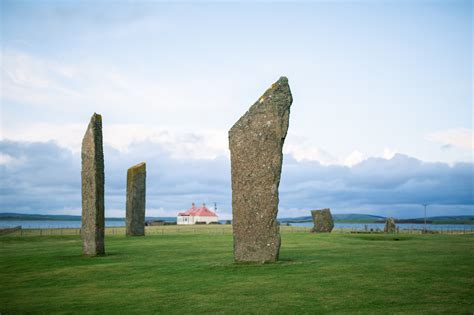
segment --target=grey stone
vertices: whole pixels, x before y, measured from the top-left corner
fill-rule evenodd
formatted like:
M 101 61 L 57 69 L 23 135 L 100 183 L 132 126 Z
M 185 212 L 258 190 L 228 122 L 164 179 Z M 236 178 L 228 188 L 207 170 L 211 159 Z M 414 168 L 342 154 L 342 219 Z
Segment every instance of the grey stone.
M 82 221 L 81 235 L 83 242 L 83 254 L 92 256 L 105 254 L 104 239 L 104 165 L 102 133 L 102 119 L 100 115 L 94 113 L 91 119 L 83 139 L 82 146 Z
M 315 233 L 326 232 L 331 232 L 334 227 L 334 223 L 333 218 L 331 214 L 330 209 L 326 208 L 327 209 L 317 210 L 312 210 L 311 212 L 313 220 L 314 226 L 311 231 L 311 232 Z
M 388 218 L 387 219 L 385 223 L 384 230 L 385 233 L 396 233 L 397 231 L 397 227 L 396 227 L 394 218 L 390 218 L 392 217 Z
M 289 125 L 290 107 L 292 103 L 292 97 L 287 77 L 280 77 L 234 125 L 229 132 L 229 145 L 231 153 L 233 233 L 234 243 L 234 261 L 239 262 L 274 262 L 278 260 L 280 245 L 279 227 L 276 219 L 278 210 L 279 197 L 278 190 L 282 165 L 282 149 Z
M 127 176 L 127 185 L 126 208 L 126 236 L 145 236 L 145 213 L 146 191 L 146 163 L 140 163 L 128 169 Z

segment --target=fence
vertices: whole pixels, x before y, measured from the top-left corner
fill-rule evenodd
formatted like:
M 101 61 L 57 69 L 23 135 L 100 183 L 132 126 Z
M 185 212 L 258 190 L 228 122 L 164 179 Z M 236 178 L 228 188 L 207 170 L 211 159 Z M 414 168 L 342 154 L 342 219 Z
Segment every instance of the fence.
M 395 234 L 474 234 L 474 228 L 470 227 L 463 227 L 461 224 L 459 227 L 455 228 L 424 229 L 416 228 L 401 228 L 397 227 Z M 348 231 L 349 229 L 349 233 L 356 234 L 384 234 L 383 230 L 379 229 L 369 229 L 371 230 L 366 229 L 354 228 L 348 229 L 347 228 L 345 232 L 341 227 L 338 232 L 343 233 Z
M 8 228 L 4 228 L 0 229 L 0 235 L 5 235 L 12 234 L 21 230 L 21 226 L 15 226 L 17 227 Z
M 145 232 L 146 235 L 191 235 L 196 234 L 219 235 L 232 235 L 232 225 L 198 226 L 178 226 L 147 226 Z M 73 235 L 80 235 L 81 228 L 50 228 L 46 229 L 21 229 L 9 234 L 13 236 L 50 236 Z M 306 233 L 310 231 L 310 228 L 300 227 L 289 227 L 283 226 L 280 230 L 282 234 L 289 233 Z M 125 227 L 107 227 L 105 230 L 105 235 L 125 235 Z
M 147 226 L 145 234 L 148 235 L 196 235 L 200 234 L 209 235 L 232 235 L 232 225 L 194 226 L 178 226 Z M 21 227 L 9 228 L 8 236 L 50 236 L 73 235 L 80 235 L 81 228 L 59 228 L 37 229 L 22 229 Z M 461 226 L 458 228 L 449 229 L 427 230 L 426 232 L 422 229 L 398 229 L 397 233 L 404 234 L 474 234 L 474 230 L 471 226 L 467 228 Z M 352 228 L 335 228 L 331 233 L 342 234 L 375 233 L 373 234 L 384 233 L 379 229 L 372 230 Z M 312 228 L 306 227 L 280 226 L 280 230 L 281 234 L 294 233 L 309 233 Z M 125 235 L 125 227 L 108 227 L 104 230 L 106 235 Z

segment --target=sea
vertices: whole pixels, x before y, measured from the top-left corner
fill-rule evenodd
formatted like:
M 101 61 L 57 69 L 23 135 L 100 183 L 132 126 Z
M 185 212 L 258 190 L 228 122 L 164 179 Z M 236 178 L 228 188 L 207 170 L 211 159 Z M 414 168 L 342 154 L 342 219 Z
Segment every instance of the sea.
M 81 228 L 81 220 L 0 220 L 0 228 L 3 228 L 20 226 L 24 229 L 40 229 L 63 228 Z M 339 223 L 335 222 L 335 229 L 341 228 L 355 230 L 363 230 L 367 227 L 368 230 L 373 229 L 374 231 L 378 229 L 383 231 L 384 225 L 383 223 Z M 430 230 L 448 231 L 457 230 L 474 231 L 474 224 L 427 224 L 426 228 Z M 420 230 L 425 228 L 424 224 L 405 223 L 396 225 L 401 229 L 412 230 Z M 105 219 L 105 227 L 121 227 L 125 226 L 125 220 L 117 220 L 119 219 L 109 220 Z M 313 227 L 313 222 L 305 222 L 303 223 L 290 223 L 290 226 L 301 227 Z M 224 223 L 225 221 L 220 222 Z
M 24 229 L 39 229 L 62 228 L 80 228 L 82 223 L 80 220 L 0 220 L 0 228 L 3 228 L 20 226 Z M 120 227 L 125 226 L 125 220 L 116 220 L 118 219 L 110 220 L 105 219 L 105 227 Z
M 335 222 L 335 229 L 341 228 L 345 229 L 358 230 L 360 231 L 365 230 L 366 225 L 369 232 L 372 228 L 375 232 L 377 229 L 382 230 L 384 229 L 384 223 L 341 223 Z M 443 231 L 451 231 L 455 230 L 468 231 L 474 231 L 474 224 L 426 224 L 426 228 L 429 230 Z M 395 224 L 401 229 L 410 230 L 421 230 L 425 228 L 425 224 L 405 223 L 397 224 L 399 223 Z M 313 227 L 313 222 L 305 222 L 303 223 L 291 223 L 290 226 L 307 227 Z

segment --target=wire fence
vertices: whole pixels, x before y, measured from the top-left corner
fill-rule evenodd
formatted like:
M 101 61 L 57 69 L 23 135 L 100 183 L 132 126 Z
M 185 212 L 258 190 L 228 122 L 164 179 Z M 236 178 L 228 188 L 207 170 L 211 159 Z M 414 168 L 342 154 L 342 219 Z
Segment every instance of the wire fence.
M 229 225 L 221 227 L 217 226 L 208 227 L 202 226 L 172 226 L 146 227 L 145 232 L 146 235 L 191 235 L 195 234 L 220 235 L 232 235 L 232 227 Z M 29 228 L 27 229 L 18 229 L 7 234 L 11 236 L 50 236 L 73 235 L 80 235 L 82 229 L 78 228 L 61 228 L 33 229 Z M 285 227 L 280 229 L 281 233 L 306 233 L 310 231 L 310 228 L 300 227 Z M 105 229 L 105 235 L 125 235 L 125 227 L 109 227 Z
M 145 235 L 196 235 L 200 234 L 209 235 L 232 235 L 232 225 L 194 226 L 190 225 L 184 226 L 175 226 L 147 226 L 145 230 Z M 31 236 L 50 236 L 73 235 L 81 235 L 81 228 L 55 228 L 37 229 L 16 227 L 14 228 L 0 230 L 0 235 L 4 235 L 24 237 Z M 404 229 L 398 228 L 395 233 L 402 234 L 474 234 L 474 228 L 460 226 L 456 228 L 436 229 Z M 384 234 L 383 230 L 378 229 L 356 228 L 335 228 L 331 233 L 344 234 Z M 312 228 L 306 227 L 284 226 L 280 226 L 280 234 L 295 233 L 310 233 Z M 125 235 L 125 227 L 107 227 L 105 230 L 105 235 Z
M 424 229 L 416 228 L 401 228 L 397 227 L 396 231 L 390 234 L 453 234 L 451 235 L 458 234 L 474 234 L 474 228 L 470 227 L 466 227 L 460 226 L 461 227 L 451 228 Z M 374 229 L 366 230 L 368 229 L 363 229 L 351 228 L 349 232 L 353 234 L 387 234 L 383 230 L 379 229 Z M 343 231 L 343 229 L 339 229 L 341 234 L 348 231 Z

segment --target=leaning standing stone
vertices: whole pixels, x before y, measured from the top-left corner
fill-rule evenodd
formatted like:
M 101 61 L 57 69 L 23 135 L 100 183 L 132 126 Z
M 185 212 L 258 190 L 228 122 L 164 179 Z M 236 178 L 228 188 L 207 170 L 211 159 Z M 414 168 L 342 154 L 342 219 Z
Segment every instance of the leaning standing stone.
M 327 209 L 317 210 L 312 210 L 311 212 L 313 220 L 314 226 L 311 232 L 315 233 L 324 232 L 331 232 L 334 227 L 334 224 L 330 209 L 326 208 Z
M 81 234 L 83 242 L 83 254 L 92 256 L 105 254 L 104 241 L 104 164 L 102 134 L 102 120 L 101 115 L 93 114 L 82 142 L 82 223 Z
M 388 218 L 387 219 L 385 223 L 384 230 L 385 233 L 395 233 L 397 232 L 397 228 L 396 227 L 394 218 L 390 218 L 392 217 Z
M 229 144 L 231 155 L 233 229 L 234 243 L 234 258 L 236 262 L 275 262 L 279 257 L 280 240 L 279 227 L 276 219 L 278 210 L 279 196 L 278 192 L 283 158 L 282 149 L 289 125 L 289 116 L 292 97 L 287 77 L 282 77 L 271 86 L 259 99 L 234 125 L 229 132 Z
M 145 211 L 146 189 L 146 163 L 140 163 L 128 169 L 127 176 L 127 186 L 126 209 L 126 236 L 141 236 L 145 235 Z

